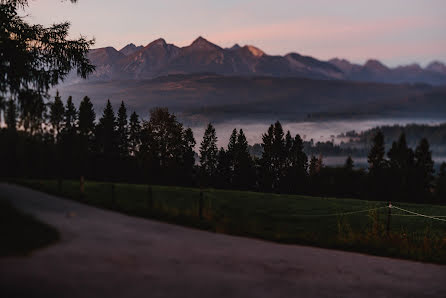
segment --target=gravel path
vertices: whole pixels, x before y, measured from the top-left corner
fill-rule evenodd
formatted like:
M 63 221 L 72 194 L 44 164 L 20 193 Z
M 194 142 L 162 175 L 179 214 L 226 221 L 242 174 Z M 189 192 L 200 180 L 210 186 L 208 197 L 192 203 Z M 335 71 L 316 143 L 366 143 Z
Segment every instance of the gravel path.
M 5 298 L 26 297 L 245 297 L 446 297 L 446 266 L 433 265 L 332 250 L 293 245 L 284 245 L 232 236 L 216 234 L 148 220 L 130 217 L 116 213 L 102 210 L 14 185 L 0 184 L 0 192 L 10 198 L 17 207 L 58 228 L 62 236 L 62 242 L 37 251 L 30 256 L 18 258 L 0 258 L 0 296 Z

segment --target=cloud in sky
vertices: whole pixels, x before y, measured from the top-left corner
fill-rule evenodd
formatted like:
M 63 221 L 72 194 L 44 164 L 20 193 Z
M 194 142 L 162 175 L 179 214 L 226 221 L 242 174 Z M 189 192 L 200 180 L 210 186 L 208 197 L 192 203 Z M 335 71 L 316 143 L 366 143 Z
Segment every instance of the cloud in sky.
M 335 57 L 342 57 L 357 62 L 363 62 L 369 58 L 377 58 L 390 65 L 418 62 L 425 64 L 434 59 L 446 61 L 446 47 L 444 35 L 446 28 L 446 20 L 442 12 L 446 11 L 446 1 L 434 0 L 377 0 L 373 1 L 359 0 L 314 0 L 310 1 L 292 0 L 236 0 L 217 1 L 213 0 L 177 0 L 155 1 L 136 0 L 118 1 L 98 0 L 92 1 L 80 0 L 75 5 L 57 0 L 35 0 L 31 5 L 27 12 L 31 14 L 30 21 L 48 24 L 65 20 L 71 20 L 73 36 L 81 34 L 96 38 L 97 47 L 110 45 L 119 48 L 130 42 L 144 45 L 156 38 L 163 37 L 169 42 L 184 46 L 200 35 L 224 47 L 230 46 L 235 43 L 256 45 L 269 54 L 284 54 L 290 52 L 298 52 L 324 59 Z

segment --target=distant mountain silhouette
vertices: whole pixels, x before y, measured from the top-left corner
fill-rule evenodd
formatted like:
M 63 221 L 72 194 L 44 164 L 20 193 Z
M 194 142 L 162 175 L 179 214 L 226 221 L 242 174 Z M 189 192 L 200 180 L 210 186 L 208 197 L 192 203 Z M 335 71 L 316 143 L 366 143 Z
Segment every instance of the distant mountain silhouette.
M 163 39 L 156 40 L 143 47 L 130 44 L 118 51 L 111 47 L 90 50 L 89 57 L 97 69 L 91 78 L 103 80 L 121 79 L 150 79 L 171 74 L 213 73 L 228 76 L 262 76 L 344 80 L 392 83 L 425 83 L 435 85 L 441 85 L 446 84 L 446 67 L 443 63 L 436 61 L 423 68 L 416 64 L 391 68 L 387 67 L 377 60 L 369 60 L 364 65 L 354 64 L 342 59 L 333 59 L 329 61 L 322 61 L 308 56 L 292 53 L 282 56 L 269 55 L 254 46 L 241 46 L 237 44 L 230 48 L 225 49 L 208 41 L 202 37 L 198 37 L 191 45 L 181 48 L 167 42 Z

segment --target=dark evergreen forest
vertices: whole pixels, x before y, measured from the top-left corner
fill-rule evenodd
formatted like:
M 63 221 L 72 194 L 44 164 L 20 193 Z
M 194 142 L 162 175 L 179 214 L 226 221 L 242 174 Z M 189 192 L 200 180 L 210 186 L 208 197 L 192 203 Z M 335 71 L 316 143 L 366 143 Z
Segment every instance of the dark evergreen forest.
M 2 163 L 1 175 L 6 178 L 92 179 L 90 180 L 169 185 L 194 186 L 322 196 L 417 202 L 446 203 L 446 164 L 442 164 L 438 175 L 434 174 L 432 155 L 428 141 L 424 138 L 420 139 L 414 151 L 408 145 L 403 132 L 386 152 L 383 132 L 375 130 L 368 158 L 369 166 L 367 170 L 355 169 L 352 157 L 348 157 L 343 167 L 329 167 L 324 165 L 322 155 L 307 155 L 302 137 L 284 131 L 280 122 L 273 123 L 262 136 L 260 155 L 251 154 L 243 129 L 233 129 L 227 148 L 218 148 L 215 129 L 210 123 L 198 144 L 191 129 L 185 127 L 165 107 L 151 110 L 147 121 L 143 121 L 135 112 L 129 113 L 124 103 L 115 111 L 109 101 L 99 118 L 95 113 L 91 100 L 86 96 L 77 108 L 70 97 L 64 103 L 58 93 L 48 104 L 41 100 L 22 100 L 23 103 L 33 102 L 33 107 L 10 100 L 3 103 L 6 127 L 0 130 L 0 151 Z M 195 148 L 199 149 L 199 159 L 195 158 Z

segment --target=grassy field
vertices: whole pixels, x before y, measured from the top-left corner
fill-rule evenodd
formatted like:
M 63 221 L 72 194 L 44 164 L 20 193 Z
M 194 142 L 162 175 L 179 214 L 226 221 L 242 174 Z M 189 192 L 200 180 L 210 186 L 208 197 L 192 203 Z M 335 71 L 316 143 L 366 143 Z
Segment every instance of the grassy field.
M 59 233 L 54 228 L 43 223 L 37 220 L 31 216 L 23 213 L 14 208 L 7 200 L 0 198 L 0 233 L 1 237 L 0 246 L 0 257 L 15 255 L 24 255 L 28 254 L 34 250 L 48 245 L 55 242 L 59 239 Z
M 295 243 L 363 252 L 376 255 L 389 256 L 439 263 L 446 263 L 446 222 L 421 217 L 407 216 L 400 211 L 392 209 L 389 236 L 386 231 L 388 209 L 385 202 L 348 199 L 324 198 L 209 189 L 203 189 L 201 215 L 200 219 L 200 190 L 192 188 L 121 184 L 86 182 L 84 194 L 81 195 L 78 181 L 63 181 L 61 189 L 56 181 L 22 180 L 18 183 L 37 189 L 70 198 L 92 205 L 114 210 L 132 215 L 157 219 L 179 224 L 186 225 L 223 233 L 253 237 L 285 243 Z M 429 215 L 446 216 L 446 206 L 399 203 L 394 204 L 405 209 Z M 357 213 L 348 212 L 365 211 Z

